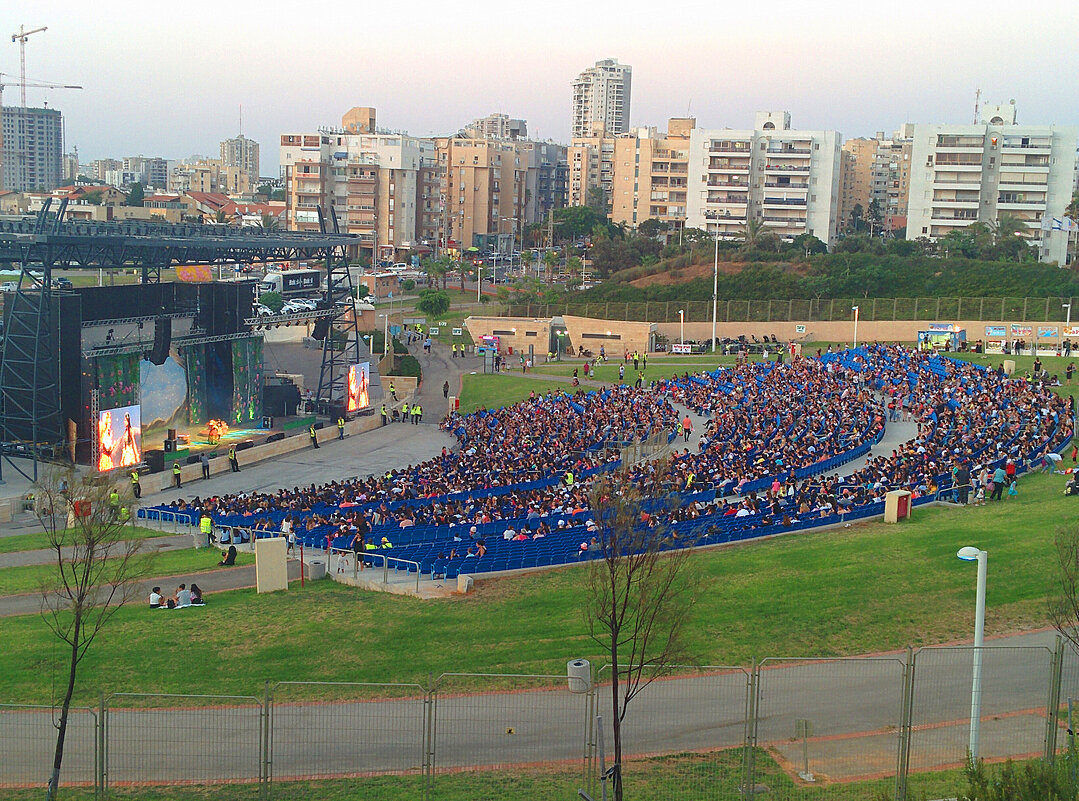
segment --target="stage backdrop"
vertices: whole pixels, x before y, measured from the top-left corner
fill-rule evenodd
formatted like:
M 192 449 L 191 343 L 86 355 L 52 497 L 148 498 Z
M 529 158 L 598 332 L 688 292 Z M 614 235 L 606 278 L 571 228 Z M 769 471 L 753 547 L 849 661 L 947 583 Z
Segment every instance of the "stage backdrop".
M 186 406 L 188 386 L 186 370 L 182 359 L 173 351 L 163 365 L 156 365 L 145 359 L 139 363 L 141 392 L 142 418 L 144 431 L 163 428 L 176 427 L 177 423 L 187 424 Z
M 140 354 L 121 354 L 100 357 L 93 360 L 96 370 L 96 386 L 98 390 L 100 408 L 113 408 L 130 406 L 138 402 L 139 385 L 140 381 L 139 368 Z
M 201 424 L 207 420 L 207 390 L 205 346 L 201 345 L 183 346 L 180 351 L 186 368 L 187 388 L 187 420 L 189 424 Z
M 252 337 L 247 339 L 233 340 L 232 345 L 232 378 L 233 382 L 230 424 L 242 424 L 261 419 L 262 413 L 262 389 L 263 341 L 261 337 Z

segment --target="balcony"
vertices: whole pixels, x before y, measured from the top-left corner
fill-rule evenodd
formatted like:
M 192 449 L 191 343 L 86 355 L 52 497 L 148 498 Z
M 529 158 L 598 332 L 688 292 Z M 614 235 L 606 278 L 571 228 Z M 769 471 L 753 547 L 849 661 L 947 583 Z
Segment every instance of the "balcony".
M 731 214 L 723 213 L 716 210 L 704 210 L 703 215 L 706 219 L 720 221 L 718 222 L 743 223 L 746 221 L 747 217 L 745 213 L 737 214 L 739 213 Z
M 771 223 L 783 226 L 804 226 L 806 223 L 806 217 L 787 217 L 771 215 L 762 215 L 762 220 L 766 223 Z
M 773 198 L 765 197 L 763 201 L 763 206 L 806 206 L 808 201 L 804 198 Z
M 944 185 L 949 186 L 962 185 L 973 188 L 980 187 L 981 181 L 980 177 L 970 178 L 962 178 L 958 176 L 952 176 L 938 172 L 935 176 L 933 182 L 934 185 Z
M 809 166 L 786 165 L 774 164 L 767 164 L 765 167 L 765 173 L 809 173 L 811 169 Z
M 709 180 L 705 186 L 712 187 L 739 188 L 749 190 L 749 182 L 742 182 L 718 180 L 714 181 Z
M 710 163 L 707 170 L 714 172 L 739 173 L 748 173 L 750 170 L 750 165 L 748 162 L 744 164 L 716 163 Z
M 726 153 L 744 155 L 748 157 L 751 152 L 751 148 L 747 142 L 743 146 L 739 147 L 728 145 L 713 145 L 708 148 L 708 153 Z
M 958 217 L 949 217 L 933 215 L 931 218 L 934 225 L 944 225 L 965 227 L 977 222 L 977 217 L 962 218 Z
M 766 181 L 763 185 L 767 188 L 777 188 L 786 190 L 803 191 L 808 191 L 810 185 L 806 184 L 794 184 L 774 182 L 770 182 Z
M 998 199 L 998 209 L 1006 209 L 1027 210 L 1035 208 L 1044 208 L 1046 204 L 1045 199 L 1027 200 L 1014 200 L 1016 199 L 1006 200 Z
M 968 209 L 977 209 L 980 203 L 980 199 L 963 199 L 945 198 L 943 199 L 933 199 L 930 204 L 934 207 Z

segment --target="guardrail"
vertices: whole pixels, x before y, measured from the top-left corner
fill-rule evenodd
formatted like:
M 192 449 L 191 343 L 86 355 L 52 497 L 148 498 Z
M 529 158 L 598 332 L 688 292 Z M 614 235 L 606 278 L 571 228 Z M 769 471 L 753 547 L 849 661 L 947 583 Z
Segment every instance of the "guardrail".
M 353 559 L 352 569 L 354 579 L 358 579 L 359 567 L 359 561 L 377 557 L 383 559 L 383 584 L 388 585 L 388 572 L 390 560 L 396 563 L 415 567 L 416 581 L 416 592 L 419 593 L 420 587 L 421 568 L 419 562 L 381 553 L 376 550 L 366 550 L 359 553 L 359 559 Z M 336 553 L 340 555 L 356 555 L 354 551 L 347 549 L 330 547 L 328 556 Z

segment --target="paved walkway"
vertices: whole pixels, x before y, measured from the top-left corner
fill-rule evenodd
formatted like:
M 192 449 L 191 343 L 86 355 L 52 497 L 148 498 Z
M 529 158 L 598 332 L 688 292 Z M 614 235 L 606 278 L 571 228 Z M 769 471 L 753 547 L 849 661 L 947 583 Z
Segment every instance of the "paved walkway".
M 55 559 L 55 552 L 49 548 L 32 550 L 0 553 L 0 569 L 5 568 L 49 564 L 53 563 Z M 189 533 L 168 536 L 147 538 L 143 542 L 143 549 L 147 552 L 161 552 L 177 550 L 191 549 L 194 543 L 193 536 Z M 71 549 L 66 549 L 65 553 L 70 554 Z

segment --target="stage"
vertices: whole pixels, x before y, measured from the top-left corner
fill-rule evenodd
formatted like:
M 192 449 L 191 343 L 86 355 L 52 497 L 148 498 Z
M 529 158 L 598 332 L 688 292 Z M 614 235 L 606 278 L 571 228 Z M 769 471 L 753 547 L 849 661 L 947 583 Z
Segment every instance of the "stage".
M 317 420 L 313 416 L 274 417 L 272 426 L 268 428 L 257 426 L 230 427 L 226 432 L 211 440 L 207 424 L 192 424 L 169 429 L 155 427 L 143 434 L 144 460 L 152 473 L 170 470 L 172 462 L 178 460 L 183 464 L 196 464 L 204 453 L 211 458 L 224 457 L 231 447 L 235 447 L 238 453 L 296 435 L 307 435 L 309 426 Z M 169 444 L 169 431 L 175 431 L 174 445 Z

